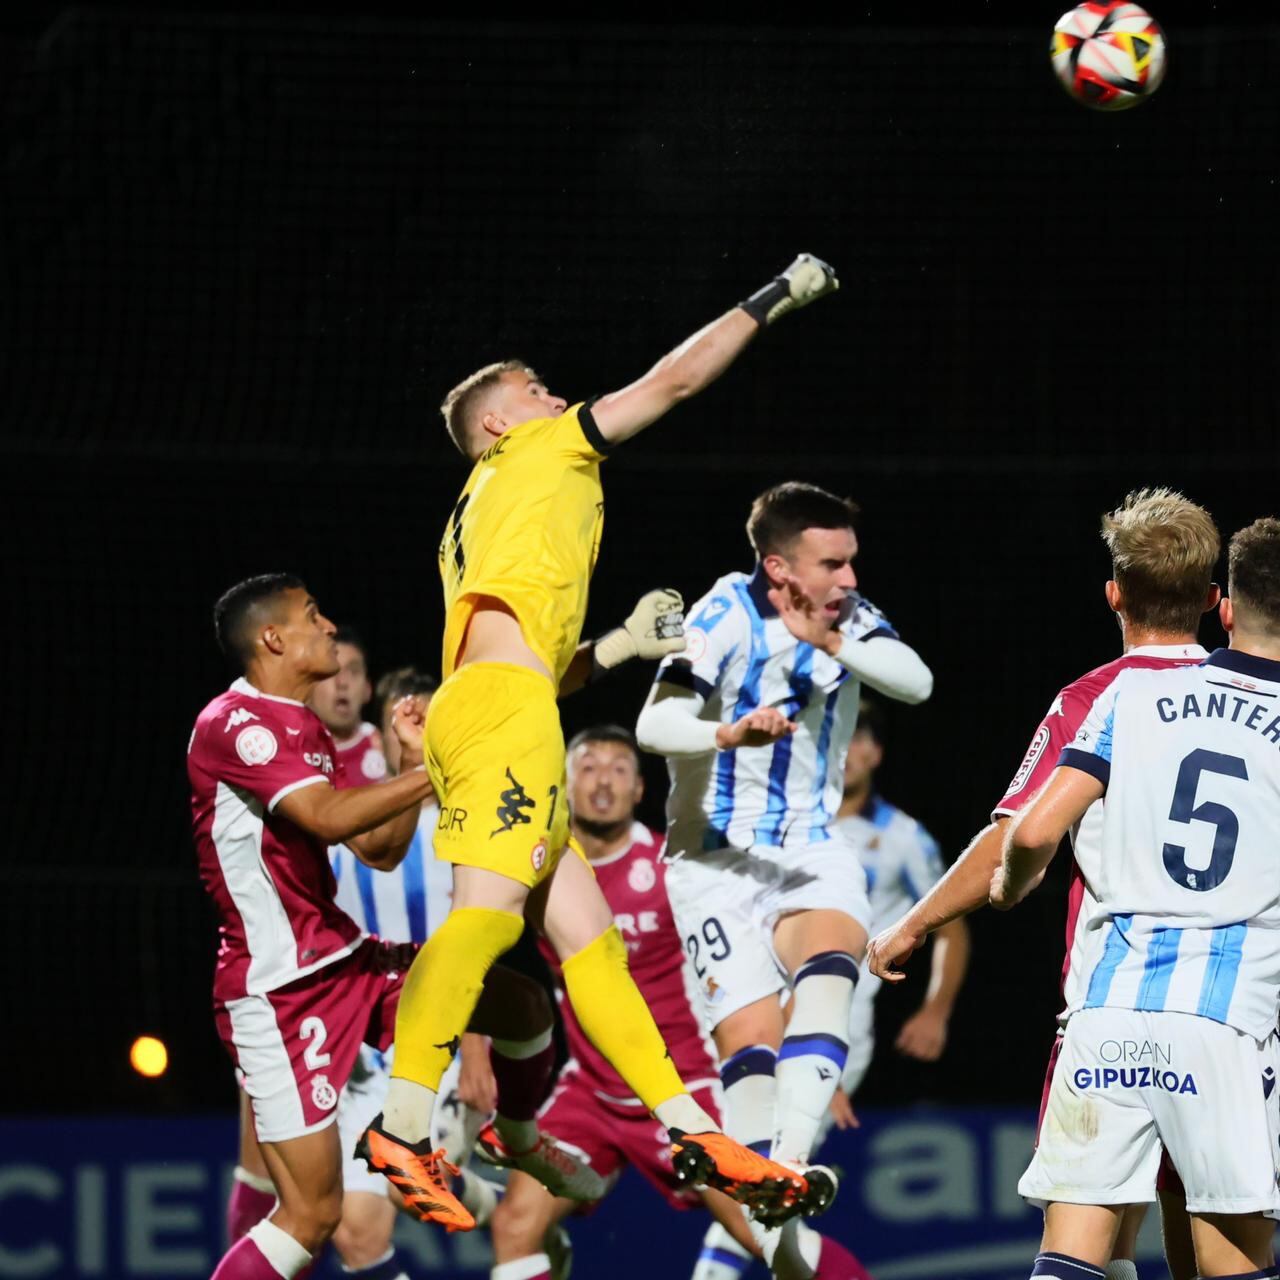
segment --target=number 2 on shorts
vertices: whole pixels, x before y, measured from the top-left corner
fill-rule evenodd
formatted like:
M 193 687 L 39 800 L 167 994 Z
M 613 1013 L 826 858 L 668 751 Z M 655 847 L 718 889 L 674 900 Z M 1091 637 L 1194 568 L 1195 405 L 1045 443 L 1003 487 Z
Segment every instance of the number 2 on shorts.
M 705 942 L 708 956 L 711 960 L 722 961 L 730 955 L 732 950 L 731 944 L 721 923 L 716 917 L 708 917 L 703 922 L 701 928 L 701 940 L 696 932 L 689 935 L 686 940 L 686 949 L 697 977 L 704 977 L 707 971 L 705 965 L 700 964 L 701 952 L 701 944 Z

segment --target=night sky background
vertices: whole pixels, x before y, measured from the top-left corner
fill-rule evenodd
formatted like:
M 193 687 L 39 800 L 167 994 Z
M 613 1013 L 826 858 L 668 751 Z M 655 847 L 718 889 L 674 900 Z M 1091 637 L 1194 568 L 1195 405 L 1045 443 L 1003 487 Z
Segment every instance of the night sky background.
M 518 354 L 571 400 L 616 388 L 807 249 L 837 264 L 841 293 L 770 331 L 721 382 L 608 461 L 606 524 L 587 633 L 604 631 L 650 586 L 675 585 L 693 600 L 722 572 L 751 566 L 743 526 L 751 497 L 781 479 L 813 480 L 861 503 L 861 586 L 936 671 L 932 702 L 894 712 L 882 791 L 929 826 L 952 858 L 985 821 L 1057 688 L 1120 651 L 1097 520 L 1135 485 L 1174 484 L 1209 507 L 1226 533 L 1276 508 L 1279 33 L 1244 4 L 1154 4 L 1172 41 L 1168 80 L 1151 104 L 1117 117 L 1082 110 L 1053 81 L 1046 46 L 1063 1 L 859 7 L 827 26 L 739 10 L 731 20 L 620 13 L 585 25 L 547 16 L 425 21 L 393 6 L 17 7 L 0 24 L 0 486 L 5 518 L 3 667 L 9 726 L 0 740 L 8 819 L 0 870 L 9 1066 L 38 1045 L 42 1066 L 0 1104 L 28 1109 L 230 1108 L 234 1085 L 209 1012 L 214 939 L 191 845 L 183 753 L 195 714 L 229 679 L 212 640 L 210 605 L 233 580 L 282 567 L 303 574 L 327 613 L 368 636 L 376 671 L 411 660 L 438 668 L 442 607 L 434 547 L 466 473 L 435 412 L 444 391 L 482 362 Z M 888 1050 L 867 1081 L 863 1102 L 1035 1100 L 1056 1011 L 1065 866 L 1012 917 L 976 916 L 974 966 L 940 1067 L 903 1064 Z M 652 672 L 635 668 L 563 705 L 566 731 L 603 718 L 633 724 Z M 167 1039 L 174 1066 L 158 1085 L 133 1079 L 125 1051 L 142 1030 Z M 666 769 L 650 760 L 647 817 L 658 821 Z M 883 996 L 886 1027 L 912 1009 L 912 993 Z

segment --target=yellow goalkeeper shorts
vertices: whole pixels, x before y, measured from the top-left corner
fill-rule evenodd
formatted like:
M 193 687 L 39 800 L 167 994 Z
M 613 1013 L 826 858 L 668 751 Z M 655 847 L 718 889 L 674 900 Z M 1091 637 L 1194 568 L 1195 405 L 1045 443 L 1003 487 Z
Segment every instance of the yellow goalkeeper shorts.
M 437 856 L 445 861 L 492 870 L 533 888 L 550 874 L 569 840 L 569 818 L 565 784 L 565 746 L 554 689 L 548 678 L 523 666 L 501 663 L 471 663 L 452 673 L 430 701 L 425 728 L 425 761 L 441 807 L 433 844 Z

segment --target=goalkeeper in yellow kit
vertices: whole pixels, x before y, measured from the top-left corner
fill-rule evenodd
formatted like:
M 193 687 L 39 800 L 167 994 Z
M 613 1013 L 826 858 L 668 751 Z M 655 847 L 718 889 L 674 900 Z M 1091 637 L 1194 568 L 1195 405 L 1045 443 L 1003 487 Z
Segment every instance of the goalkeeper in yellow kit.
M 717 379 L 764 326 L 838 287 L 831 267 L 803 254 L 782 275 L 677 347 L 644 376 L 617 392 L 569 408 L 522 362 L 508 361 L 480 369 L 449 394 L 442 408 L 450 436 L 474 467 L 446 525 L 439 553 L 446 603 L 442 686 L 430 703 L 423 755 L 440 803 L 435 853 L 455 865 L 452 912 L 420 951 L 407 977 L 396 1016 L 396 1056 L 384 1111 L 362 1138 L 361 1154 L 396 1183 L 421 1216 L 466 1229 L 470 1218 L 450 1194 L 442 1153 L 431 1151 L 430 1124 L 437 1088 L 466 1028 L 489 967 L 519 938 L 526 915 L 543 931 L 562 959 L 566 991 L 584 1031 L 671 1134 L 675 1167 L 687 1179 L 725 1190 L 771 1222 L 807 1208 L 805 1178 L 729 1140 L 689 1095 L 667 1056 L 663 1040 L 627 968 L 625 947 L 587 861 L 568 842 L 564 741 L 555 699 L 638 652 L 631 622 L 593 644 L 579 645 L 604 519 L 599 464 L 611 450 Z M 763 708 L 732 727 L 744 744 L 768 741 L 790 730 L 780 712 Z

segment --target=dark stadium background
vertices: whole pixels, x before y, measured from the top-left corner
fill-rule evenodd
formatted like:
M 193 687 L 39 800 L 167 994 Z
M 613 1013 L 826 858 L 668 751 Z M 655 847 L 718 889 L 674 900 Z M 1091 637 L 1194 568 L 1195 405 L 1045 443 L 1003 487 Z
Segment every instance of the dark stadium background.
M 741 525 L 755 492 L 793 476 L 854 495 L 862 506 L 862 585 L 937 672 L 933 701 L 895 714 L 883 792 L 927 823 L 952 857 L 982 824 L 1058 686 L 1117 652 L 1097 517 L 1137 484 L 1174 484 L 1209 506 L 1226 532 L 1276 507 L 1279 35 L 1246 6 L 1153 4 L 1174 41 L 1169 81 L 1150 107 L 1112 118 L 1074 107 L 1051 80 L 1044 46 L 1062 0 L 1011 5 L 859 5 L 807 25 L 787 18 L 614 15 L 588 22 L 533 15 L 427 21 L 393 5 L 11 7 L 0 25 L 3 197 L 0 203 L 0 458 L 5 521 L 3 970 L 8 1088 L 0 1107 L 28 1111 L 229 1109 L 233 1083 L 208 1009 L 213 927 L 195 876 L 182 757 L 194 714 L 228 680 L 211 640 L 210 603 L 234 579 L 279 567 L 303 573 L 329 614 L 367 634 L 376 665 L 438 661 L 441 608 L 434 544 L 465 473 L 435 414 L 442 392 L 481 362 L 519 353 L 571 399 L 618 386 L 805 249 L 838 265 L 841 294 L 770 332 L 721 383 L 608 462 L 606 530 L 588 629 L 603 630 L 647 587 L 671 583 L 693 599 L 721 572 L 750 564 Z M 1026 1103 L 1036 1098 L 1055 1005 L 1063 895 L 1049 887 L 1009 918 L 976 917 L 974 962 L 943 1065 L 927 1070 L 884 1055 L 862 1100 Z M 633 723 L 649 673 L 634 670 L 564 704 L 569 731 L 600 718 Z M 142 1030 L 168 1041 L 173 1066 L 158 1084 L 131 1076 L 126 1046 Z M 657 816 L 664 769 L 650 762 L 648 816 Z M 880 1012 L 892 1024 L 912 1001 L 890 992 Z

